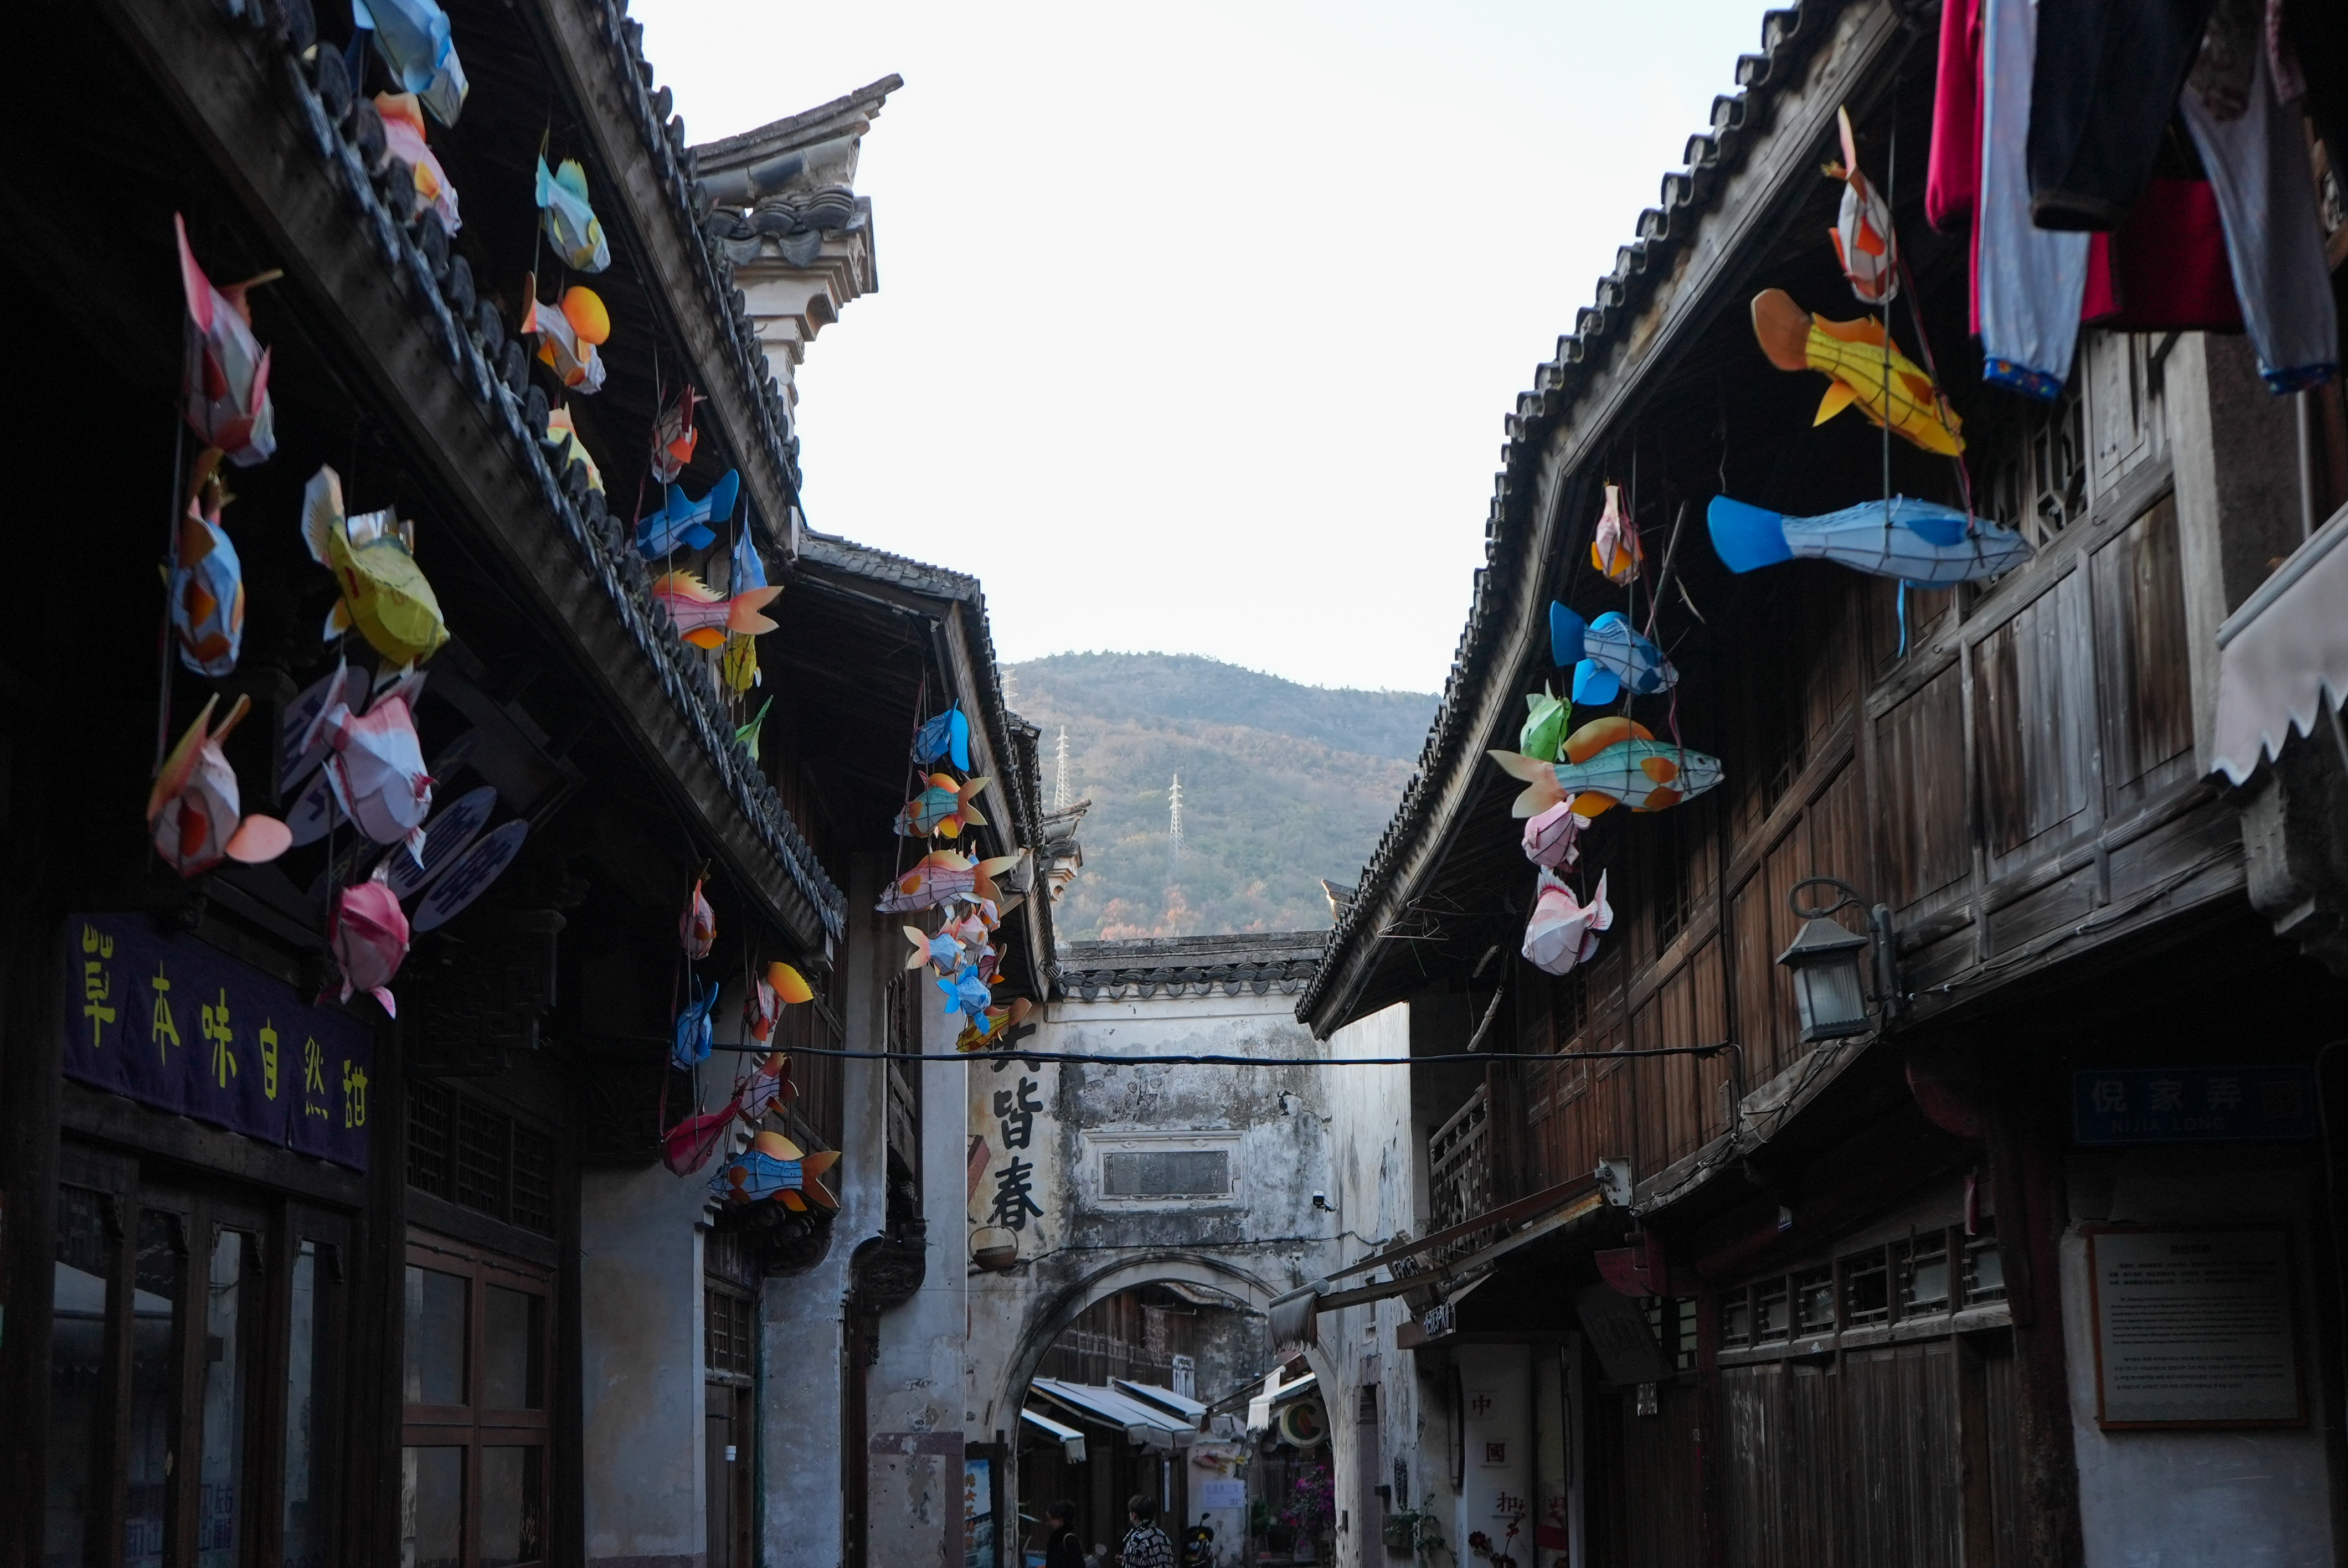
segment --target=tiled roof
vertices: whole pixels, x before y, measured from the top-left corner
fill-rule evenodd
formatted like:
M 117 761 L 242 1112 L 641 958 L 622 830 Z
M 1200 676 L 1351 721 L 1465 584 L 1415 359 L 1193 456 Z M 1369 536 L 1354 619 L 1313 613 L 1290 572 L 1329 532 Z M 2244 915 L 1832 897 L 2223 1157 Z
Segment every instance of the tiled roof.
M 1504 423 L 1507 437 L 1486 524 L 1486 564 L 1475 575 L 1471 604 L 1440 703 L 1403 799 L 1362 873 L 1355 896 L 1338 909 L 1328 943 L 1329 959 L 1304 988 L 1296 1013 L 1307 1021 L 1323 1001 L 1327 977 L 1384 902 L 1406 849 L 1431 826 L 1444 781 L 1478 738 L 1467 733 L 1482 684 L 1512 656 L 1498 622 L 1500 607 L 1517 583 L 1513 573 L 1539 569 L 1521 559 L 1520 501 L 1537 492 L 1547 440 L 1622 346 L 1659 285 L 1672 276 L 1727 180 L 1769 123 L 1780 89 L 1796 83 L 1850 0 L 1801 0 L 1801 4 L 1764 13 L 1760 51 L 1739 56 L 1735 74 L 1740 91 L 1714 98 L 1710 128 L 1688 138 L 1684 168 L 1663 177 L 1659 203 L 1638 215 L 1633 241 L 1619 248 L 1613 270 L 1598 280 L 1592 304 L 1578 312 L 1573 333 L 1558 338 L 1554 357 L 1535 368 L 1532 388 L 1520 394 Z
M 1170 997 L 1237 996 L 1243 989 L 1260 996 L 1276 989 L 1286 995 L 1303 990 L 1316 972 L 1330 933 L 1322 931 L 1229 935 L 1071 943 L 1062 948 L 1052 970 L 1063 989 L 1087 1001 L 1148 998 L 1163 993 Z
M 973 604 L 983 612 L 983 600 L 979 578 L 900 556 L 847 539 L 809 529 L 804 534 L 804 559 L 811 563 L 844 570 L 872 580 L 885 581 L 918 593 Z

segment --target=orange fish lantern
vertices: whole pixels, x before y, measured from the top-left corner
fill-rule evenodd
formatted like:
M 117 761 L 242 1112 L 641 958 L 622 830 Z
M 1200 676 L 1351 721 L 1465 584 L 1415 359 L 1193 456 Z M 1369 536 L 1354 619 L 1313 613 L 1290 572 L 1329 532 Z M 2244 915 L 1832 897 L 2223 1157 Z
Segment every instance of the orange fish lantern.
M 1621 487 L 1609 483 L 1604 486 L 1605 501 L 1591 548 L 1591 563 L 1611 581 L 1620 585 L 1628 584 L 1643 564 L 1643 551 L 1636 528 L 1628 522 L 1622 512 Z
M 1620 803 L 1636 811 L 1662 810 L 1715 786 L 1725 775 L 1718 759 L 1679 744 L 1656 742 L 1644 727 L 1619 716 L 1591 722 L 1567 737 L 1564 760 L 1552 764 L 1499 750 L 1489 753 L 1506 773 L 1528 784 L 1512 805 L 1515 817 L 1532 818 L 1569 801 L 1573 814 L 1589 820 Z
M 187 320 L 184 400 L 188 422 L 209 446 L 218 447 L 238 466 L 252 466 L 266 460 L 274 451 L 273 410 L 268 394 L 271 352 L 260 345 L 252 330 L 248 291 L 283 275 L 274 270 L 225 288 L 213 286 L 192 254 L 183 218 L 175 213 L 174 220 Z
M 694 410 L 704 398 L 687 383 L 660 414 L 655 425 L 650 466 L 654 481 L 664 487 L 675 482 L 691 460 L 698 441 Z
M 689 571 L 679 569 L 662 574 L 651 586 L 651 597 L 667 612 L 680 637 L 692 645 L 712 651 L 723 648 L 729 633 L 752 637 L 777 630 L 777 624 L 760 611 L 782 591 L 780 586 L 754 588 L 730 596 L 719 594 Z
M 680 918 L 679 932 L 684 950 L 690 958 L 697 959 L 705 958 L 713 948 L 716 932 L 714 909 L 705 896 L 703 880 L 697 878 Z
M 1836 228 L 1828 231 L 1841 267 L 1859 301 L 1872 305 L 1886 304 L 1898 295 L 1898 258 L 1892 217 L 1885 200 L 1859 169 L 1854 132 L 1847 108 L 1840 108 L 1838 115 L 1843 161 L 1826 165 L 1823 173 L 1845 183 Z
M 526 277 L 524 294 L 529 302 L 519 332 L 522 334 L 540 338 L 537 358 L 555 372 L 564 385 L 587 395 L 602 388 L 607 372 L 596 350 L 610 336 L 611 323 L 606 307 L 595 292 L 581 284 L 566 290 L 558 307 L 537 301 L 535 273 Z
M 157 851 L 184 877 L 197 876 L 229 857 L 251 865 L 273 860 L 291 845 L 291 831 L 283 823 L 263 815 L 242 816 L 237 778 L 223 752 L 222 743 L 250 709 L 250 698 L 240 696 L 217 732 L 208 727 L 219 697 L 211 697 L 166 760 L 150 790 L 146 814 Z

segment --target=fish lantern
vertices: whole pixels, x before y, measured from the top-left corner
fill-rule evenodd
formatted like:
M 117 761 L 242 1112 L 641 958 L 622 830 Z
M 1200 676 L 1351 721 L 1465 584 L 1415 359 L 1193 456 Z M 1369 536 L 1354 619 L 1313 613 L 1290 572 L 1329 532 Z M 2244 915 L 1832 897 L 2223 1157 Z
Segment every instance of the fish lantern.
M 690 384 L 682 385 L 676 396 L 662 410 L 655 422 L 650 466 L 654 481 L 665 487 L 675 482 L 692 458 L 698 440 L 694 410 L 704 399 Z
M 741 1029 L 745 1040 L 762 1045 L 768 1041 L 780 1010 L 780 1004 L 771 987 L 763 977 L 757 977 L 746 985 L 741 1011 Z
M 752 1146 L 726 1161 L 708 1184 L 712 1198 L 730 1205 L 774 1199 L 791 1212 L 805 1213 L 811 1209 L 836 1210 L 839 1202 L 819 1179 L 840 1158 L 837 1151 L 804 1153 L 782 1134 L 763 1129 L 754 1136 Z
M 729 632 L 725 640 L 719 665 L 720 677 L 726 690 L 737 696 L 747 695 L 753 688 L 764 682 L 757 658 L 756 639 L 747 634 Z M 759 717 L 762 721 L 766 709 L 762 705 Z
M 686 497 L 681 487 L 672 484 L 666 487 L 664 507 L 639 520 L 635 540 L 641 556 L 649 560 L 660 559 L 682 548 L 707 548 L 716 538 L 712 524 L 722 524 L 730 518 L 739 491 L 739 470 L 730 470 L 698 502 Z
M 729 1103 L 724 1109 L 691 1115 L 664 1134 L 663 1162 L 673 1173 L 681 1176 L 692 1174 L 705 1165 L 721 1143 L 726 1132 L 740 1112 L 738 1103 Z
M 566 405 L 551 409 L 541 444 L 552 450 L 551 465 L 559 473 L 567 468 L 569 463 L 575 459 L 584 464 L 590 490 L 601 492 L 605 488 L 598 465 L 579 436 L 571 409 Z
M 970 965 L 949 975 L 940 975 L 934 982 L 947 999 L 943 1012 L 950 1015 L 959 1011 L 973 1020 L 981 1017 L 991 1003 L 991 993 L 986 980 L 976 965 Z
M 912 948 L 903 965 L 907 970 L 918 969 L 925 965 L 933 966 L 942 975 L 961 967 L 964 955 L 963 944 L 952 934 L 951 928 L 931 936 L 911 926 L 903 926 L 900 929 Z
M 1663 810 L 1715 786 L 1724 775 L 1717 759 L 1678 744 L 1656 742 L 1644 727 L 1618 716 L 1586 724 L 1566 739 L 1565 760 L 1552 764 L 1498 750 L 1489 753 L 1506 772 L 1528 784 L 1511 808 L 1516 817 L 1533 817 L 1562 802 L 1570 802 L 1575 814 L 1591 819 L 1621 802 L 1635 811 Z
M 1607 899 L 1606 876 L 1601 872 L 1593 898 L 1587 905 L 1578 902 L 1570 887 L 1545 867 L 1539 874 L 1537 895 L 1521 948 L 1522 958 L 1543 972 L 1561 977 L 1594 956 L 1599 945 L 1599 935 L 1612 927 L 1612 912 Z
M 756 589 L 729 596 L 717 593 L 689 570 L 677 569 L 660 575 L 650 588 L 651 598 L 665 610 L 682 640 L 696 647 L 713 651 L 723 647 L 729 634 L 754 636 L 777 630 L 777 623 L 759 612 L 781 592 L 779 586 Z
M 524 294 L 529 302 L 519 332 L 540 338 L 537 358 L 554 371 L 563 385 L 586 395 L 597 393 L 603 384 L 606 372 L 596 347 L 608 340 L 611 329 L 608 313 L 598 294 L 581 284 L 566 289 L 558 307 L 536 299 L 536 279 L 533 273 L 526 278 Z
M 697 978 L 689 976 L 690 998 L 675 1020 L 673 1035 L 672 1064 L 679 1071 L 688 1071 L 710 1056 L 714 1042 L 714 1026 L 711 1014 L 721 989 L 714 981 L 705 988 Z
M 1566 702 L 1559 699 L 1545 686 L 1542 692 L 1527 694 L 1528 715 L 1520 730 L 1520 750 L 1524 754 L 1546 761 L 1554 761 L 1559 757 L 1566 726 L 1570 722 L 1570 709 Z
M 2034 552 L 2028 540 L 2001 525 L 1944 506 L 1904 497 L 1866 502 L 1824 516 L 1796 518 L 1718 496 L 1708 506 L 1707 525 L 1722 563 L 1738 574 L 1798 558 L 1826 559 L 1861 572 L 1925 587 L 1988 579 L 2024 564 Z
M 1873 317 L 1838 323 L 1812 316 L 1782 290 L 1772 288 L 1755 296 L 1751 306 L 1756 338 L 1769 362 L 1785 372 L 1813 370 L 1828 376 L 1830 384 L 1814 418 L 1814 425 L 1823 424 L 1847 407 L 1857 405 L 1869 420 L 1926 451 L 1952 457 L 1964 450 L 1961 420 L 1933 380 L 1890 343 L 1883 323 Z
M 611 251 L 603 229 L 591 207 L 584 168 L 578 159 L 564 159 L 555 172 L 550 172 L 542 155 L 536 164 L 536 201 L 542 210 L 541 226 L 550 241 L 572 271 L 588 273 L 602 272 L 611 264 Z
M 1626 586 L 1643 566 L 1643 552 L 1638 531 L 1622 515 L 1620 487 L 1611 483 L 1604 486 L 1605 500 L 1591 548 L 1591 562 L 1610 581 Z
M 762 1057 L 736 1091 L 737 1112 L 745 1122 L 754 1122 L 778 1102 L 787 1103 L 796 1098 L 796 1090 L 788 1075 L 788 1054 L 776 1050 Z
M 240 655 L 246 609 L 240 558 L 221 524 L 221 509 L 229 499 L 218 468 L 223 453 L 209 446 L 199 456 L 186 507 L 174 535 L 173 553 L 168 574 L 170 625 L 182 663 L 194 673 L 216 679 L 232 673 Z
M 265 863 L 283 854 L 292 842 L 289 827 L 266 815 L 241 815 L 241 796 L 237 778 L 222 750 L 225 740 L 250 709 L 250 698 L 241 695 L 217 731 L 208 729 L 219 696 L 212 696 L 167 758 L 150 790 L 146 814 L 157 852 L 184 877 L 197 876 L 228 857 L 247 864 Z
M 413 524 L 398 522 L 389 508 L 346 518 L 338 474 L 330 466 L 322 466 L 305 487 L 302 528 L 312 559 L 331 569 L 343 591 L 323 633 L 328 641 L 355 628 L 392 667 L 403 668 L 429 658 L 448 638 L 438 599 L 413 556 Z
M 1895 299 L 1899 288 L 1895 229 L 1887 202 L 1859 169 L 1854 130 L 1846 107 L 1838 110 L 1842 162 L 1825 166 L 1826 176 L 1844 182 L 1837 226 L 1829 232 L 1840 266 L 1859 302 L 1880 306 Z
M 680 918 L 679 933 L 684 950 L 688 958 L 697 960 L 707 958 L 712 950 L 716 935 L 715 911 L 705 895 L 703 880 L 696 879 Z
M 183 217 L 175 213 L 174 221 L 187 323 L 183 400 L 188 422 L 208 446 L 220 448 L 237 466 L 252 466 L 266 460 L 274 451 L 273 409 L 269 397 L 270 352 L 258 343 L 252 326 L 248 291 L 283 275 L 274 270 L 226 288 L 214 287 L 194 258 Z
M 916 764 L 927 766 L 949 757 L 956 769 L 965 773 L 970 771 L 969 738 L 970 729 L 968 719 L 958 706 L 942 712 L 924 723 L 917 733 L 912 751 Z
M 986 825 L 986 819 L 977 810 L 974 800 L 992 780 L 983 776 L 958 783 L 948 774 L 932 774 L 925 779 L 926 787 L 901 809 L 893 826 L 900 836 L 925 837 L 932 835 L 957 838 L 965 825 Z
M 764 723 L 774 701 L 770 696 L 752 718 L 737 727 L 734 733 L 735 738 L 754 763 L 759 761 Z M 738 633 L 728 637 L 728 644 L 737 643 L 756 647 L 753 640 Z M 730 645 L 726 660 L 721 660 L 721 674 L 727 660 L 732 658 Z
M 433 780 L 427 771 L 411 707 L 421 688 L 422 676 L 409 675 L 371 702 L 363 715 L 355 713 L 346 701 L 337 699 L 321 711 L 304 738 L 303 749 L 323 743 L 328 783 L 343 813 L 373 842 L 386 845 L 403 842 L 420 866 L 425 836 L 421 827 L 430 809 Z
M 1567 606 L 1552 601 L 1550 615 L 1553 663 L 1574 666 L 1571 701 L 1578 705 L 1603 706 L 1616 700 L 1626 686 L 1634 697 L 1656 694 L 1677 683 L 1678 673 L 1656 644 L 1636 631 L 1620 611 L 1607 611 L 1588 623 Z
M 976 862 L 953 851 L 941 849 L 927 856 L 891 884 L 875 907 L 880 913 L 910 913 L 943 905 L 956 898 L 970 898 L 994 907 L 1001 903 L 993 877 L 1017 866 L 1020 856 L 1002 856 Z
M 446 233 L 453 238 L 461 226 L 457 192 L 427 141 L 422 109 L 415 92 L 376 94 L 373 103 L 383 123 L 387 156 L 410 170 L 415 192 L 414 214 L 431 213 Z
M 1005 1048 L 1035 1033 L 1036 1026 L 1027 1021 L 1035 1004 L 1024 996 L 991 1005 L 981 1018 L 972 1020 L 960 1031 L 954 1043 L 955 1050 L 966 1052 L 977 1050 Z
M 396 1016 L 396 1001 L 387 986 L 401 966 L 409 946 L 411 927 L 397 897 L 385 881 L 385 867 L 378 867 L 374 876 L 339 890 L 332 917 L 329 946 L 344 978 L 339 999 L 347 1002 L 355 991 L 365 991 L 375 997 L 388 1015 Z
M 786 1004 L 796 1005 L 811 1001 L 814 993 L 811 987 L 798 969 L 789 964 L 778 961 L 769 964 L 767 979 L 779 999 Z
M 452 28 L 446 12 L 433 0 L 352 0 L 355 29 L 373 31 L 376 50 L 407 92 L 415 94 L 444 126 L 456 125 L 469 87 L 453 43 Z
M 1589 819 L 1574 812 L 1571 803 L 1560 801 L 1528 819 L 1522 834 L 1522 846 L 1527 858 L 1538 866 L 1553 868 L 1570 865 L 1579 856 L 1576 842 L 1581 832 L 1590 825 Z

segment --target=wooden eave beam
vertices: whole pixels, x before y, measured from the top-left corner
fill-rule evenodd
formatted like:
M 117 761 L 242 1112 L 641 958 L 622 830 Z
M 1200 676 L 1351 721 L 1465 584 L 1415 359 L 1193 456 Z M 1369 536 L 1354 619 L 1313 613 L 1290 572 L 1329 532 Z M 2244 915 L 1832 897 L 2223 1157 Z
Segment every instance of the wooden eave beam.
M 695 385 L 710 399 L 701 417 L 714 419 L 741 470 L 745 489 L 773 531 L 772 545 L 789 561 L 798 557 L 796 479 L 785 470 L 767 435 L 762 386 L 740 374 L 741 349 L 732 337 L 730 300 L 707 295 L 701 236 L 683 223 L 663 170 L 640 132 L 651 112 L 644 84 L 615 69 L 614 52 L 627 58 L 624 46 L 606 41 L 605 26 L 618 15 L 591 0 L 538 0 L 521 8 L 543 34 L 579 111 L 579 124 L 599 152 L 599 166 L 617 190 L 634 250 L 652 275 L 645 280 L 654 310 L 665 315 L 672 340 L 684 345 Z
M 489 404 L 478 403 L 415 296 L 416 282 L 391 269 L 365 237 L 364 220 L 332 178 L 298 107 L 303 87 L 290 58 L 258 36 L 238 30 L 218 8 L 158 0 L 104 0 L 107 14 L 168 96 L 224 182 L 242 199 L 248 219 L 311 305 L 320 336 L 343 351 L 339 368 L 399 438 L 407 460 L 451 500 L 481 555 L 506 569 L 508 589 L 540 618 L 576 678 L 604 701 L 628 746 L 710 842 L 727 875 L 761 912 L 811 954 L 826 941 L 821 917 L 740 809 L 718 767 L 664 689 L 653 657 L 638 645 L 511 449 L 509 434 L 490 414 L 507 394 L 492 388 Z

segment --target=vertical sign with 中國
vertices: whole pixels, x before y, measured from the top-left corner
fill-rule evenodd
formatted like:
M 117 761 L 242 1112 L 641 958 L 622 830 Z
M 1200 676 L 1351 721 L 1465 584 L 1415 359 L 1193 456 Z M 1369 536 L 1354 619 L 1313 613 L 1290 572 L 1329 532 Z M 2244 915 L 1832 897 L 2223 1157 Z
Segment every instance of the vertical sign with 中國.
M 2280 1227 L 2147 1229 L 2094 1227 L 2086 1235 L 2096 1341 L 2099 1422 L 2107 1428 L 2296 1425 L 2307 1420 L 2307 1405 L 2295 1331 L 2288 1233 Z
M 290 987 L 193 938 L 162 933 L 143 915 L 106 913 L 68 917 L 63 1072 L 76 1081 L 361 1171 L 367 1169 L 374 1031 L 346 1011 L 305 1000 Z

